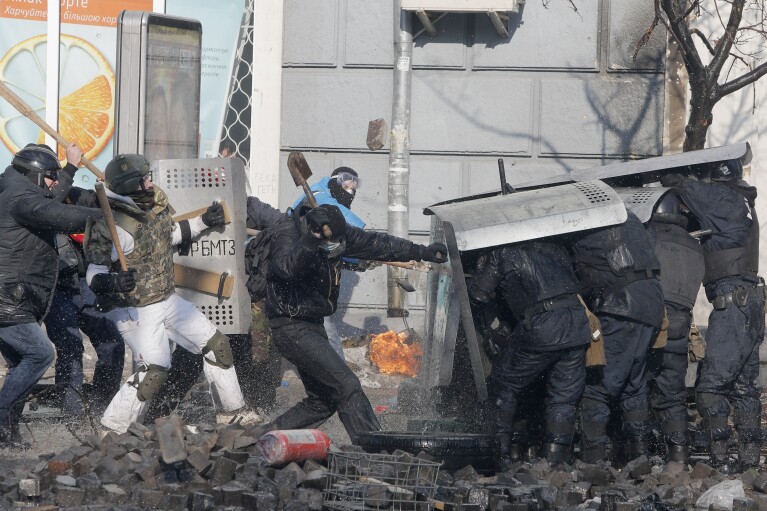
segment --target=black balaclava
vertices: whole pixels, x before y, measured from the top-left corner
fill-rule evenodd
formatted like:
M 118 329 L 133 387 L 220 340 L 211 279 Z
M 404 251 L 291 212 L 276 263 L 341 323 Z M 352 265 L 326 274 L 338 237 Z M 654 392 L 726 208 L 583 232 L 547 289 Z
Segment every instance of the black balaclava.
M 330 195 L 340 204 L 349 209 L 355 196 L 355 194 L 344 189 L 335 177 L 341 173 L 348 173 L 358 178 L 357 172 L 348 167 L 338 167 L 332 173 L 328 186 Z

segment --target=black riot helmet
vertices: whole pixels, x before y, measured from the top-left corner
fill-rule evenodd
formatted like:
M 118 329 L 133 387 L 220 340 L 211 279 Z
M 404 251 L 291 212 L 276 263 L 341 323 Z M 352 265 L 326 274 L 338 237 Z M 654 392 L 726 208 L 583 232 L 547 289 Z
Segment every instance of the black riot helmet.
M 731 159 L 714 164 L 711 170 L 710 177 L 711 181 L 729 181 L 739 179 L 741 179 L 743 175 L 743 167 L 742 162 L 738 159 Z
M 34 184 L 41 187 L 46 187 L 44 179 L 46 177 L 56 181 L 58 171 L 61 170 L 57 154 L 48 146 L 44 144 L 27 144 L 24 148 L 18 151 L 14 156 L 12 161 L 12 165 L 17 171 L 26 176 Z
M 680 194 L 673 190 L 666 193 L 656 205 L 652 217 L 653 221 L 664 223 L 671 223 L 679 225 L 686 228 L 689 220 L 686 213 Z
M 143 155 L 137 154 L 120 154 L 107 164 L 105 171 L 105 184 L 108 189 L 113 192 L 120 195 L 130 194 L 143 186 L 145 178 L 150 173 L 150 164 Z

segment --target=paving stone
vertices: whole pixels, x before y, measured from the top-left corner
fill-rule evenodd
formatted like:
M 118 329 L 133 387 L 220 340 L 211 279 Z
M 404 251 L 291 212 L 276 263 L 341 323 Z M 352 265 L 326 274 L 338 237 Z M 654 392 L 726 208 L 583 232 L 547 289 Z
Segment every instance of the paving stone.
M 733 507 L 732 511 L 758 511 L 759 507 L 756 502 L 752 499 L 748 498 L 733 498 Z
M 56 476 L 64 473 L 71 469 L 72 467 L 71 463 L 68 461 L 53 459 L 49 460 L 46 467 L 48 471 L 52 476 Z
M 214 500 L 217 505 L 228 506 L 241 506 L 242 498 L 242 494 L 250 490 L 246 486 L 236 481 L 231 481 L 223 485 L 214 488 L 213 491 Z
M 106 484 L 102 486 L 102 488 L 104 497 L 107 502 L 114 504 L 121 504 L 125 503 L 128 499 L 128 495 L 126 491 L 118 485 L 114 484 Z
M 163 501 L 162 508 L 171 511 L 184 511 L 187 509 L 188 497 L 186 494 L 176 493 L 165 495 Z
M 691 477 L 694 479 L 704 479 L 710 477 L 715 470 L 708 465 L 702 462 L 697 462 L 694 466 L 691 473 Z
M 224 456 L 225 457 L 234 461 L 240 464 L 245 464 L 249 458 L 249 454 L 245 451 L 225 451 Z
M 187 457 L 187 453 L 184 439 L 183 424 L 181 417 L 175 414 L 171 414 L 170 416 L 158 418 L 155 422 L 155 433 L 159 447 L 162 453 L 162 460 L 166 463 L 170 464 L 185 460 Z
M 292 462 L 276 473 L 274 480 L 278 485 L 287 485 L 292 488 L 294 488 L 301 484 L 306 479 L 306 474 L 297 463 Z
M 98 490 L 101 486 L 101 482 L 97 475 L 91 472 L 91 473 L 84 474 L 76 479 L 78 487 L 87 491 L 93 491 Z
M 234 461 L 224 457 L 219 457 L 215 462 L 212 469 L 211 468 L 210 477 L 211 481 L 215 484 L 222 485 L 232 480 L 238 464 Z
M 323 494 L 320 490 L 305 489 L 301 488 L 303 489 L 299 489 L 296 495 L 297 500 L 306 504 L 309 510 L 314 511 L 320 511 L 323 506 Z
M 127 432 L 136 437 L 140 439 L 150 440 L 154 437 L 154 433 L 151 429 L 147 427 L 142 424 L 134 422 L 129 425 Z
M 126 466 L 124 463 L 119 460 L 114 459 L 106 455 L 94 469 L 94 472 L 103 483 L 116 483 L 124 473 Z
M 327 487 L 328 477 L 327 471 L 315 470 L 308 473 L 301 485 L 302 487 L 307 488 L 323 490 Z
M 275 511 L 279 503 L 278 498 L 274 495 L 268 492 L 255 492 L 251 493 L 247 492 L 242 494 L 242 506 L 247 509 L 254 509 L 260 511 Z
M 76 480 L 74 477 L 67 475 L 60 475 L 55 478 L 55 484 L 71 487 L 76 487 Z
M 754 490 L 767 495 L 767 474 L 761 474 L 756 477 L 752 481 L 751 485 Z
M 77 507 L 81 506 L 85 498 L 86 492 L 82 489 L 65 486 L 60 486 L 56 488 L 55 503 L 60 506 L 65 507 Z
M 624 473 L 628 473 L 632 479 L 638 479 L 648 474 L 650 474 L 651 470 L 651 465 L 647 456 L 643 455 L 626 464 L 623 471 Z
M 194 492 L 188 495 L 187 508 L 191 511 L 207 511 L 215 506 L 215 503 L 213 495 L 199 492 Z M 262 510 L 259 507 L 250 507 L 247 509 L 255 509 Z
M 307 475 L 311 472 L 319 470 L 327 473 L 328 469 L 316 461 L 314 460 L 306 460 L 302 467 L 304 471 Z
M 152 508 L 161 508 L 162 503 L 165 496 L 165 494 L 163 491 L 155 489 L 141 489 L 139 492 L 138 504 L 141 506 Z
M 476 481 L 479 477 L 479 475 L 473 466 L 468 465 L 454 472 L 453 476 L 456 480 L 471 481 Z
M 235 442 L 238 437 L 243 435 L 244 431 L 240 429 L 228 428 L 218 431 L 218 436 L 216 440 L 215 445 L 219 446 L 222 450 L 233 450 Z
M 583 464 L 578 469 L 578 479 L 581 481 L 586 481 L 597 486 L 606 486 L 614 480 L 609 471 L 602 467 L 597 465 Z
M 21 479 L 18 484 L 18 490 L 20 498 L 35 498 L 40 497 L 41 493 L 41 485 L 40 479 L 34 478 L 27 478 L 25 479 Z

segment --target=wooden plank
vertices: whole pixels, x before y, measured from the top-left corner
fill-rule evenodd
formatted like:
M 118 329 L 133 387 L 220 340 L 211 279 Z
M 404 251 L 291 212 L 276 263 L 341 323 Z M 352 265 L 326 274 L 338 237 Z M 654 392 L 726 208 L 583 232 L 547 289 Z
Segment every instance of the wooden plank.
M 174 265 L 174 275 L 175 285 L 179 287 L 186 288 L 212 295 L 217 297 L 222 273 L 194 268 L 176 263 Z M 224 284 L 221 296 L 223 298 L 231 298 L 234 286 L 234 275 L 227 275 Z
M 209 206 L 189 212 L 173 217 L 173 221 L 177 223 L 183 220 L 188 220 L 204 214 L 207 210 Z M 231 215 L 229 209 L 225 200 L 220 201 L 220 203 L 224 208 L 225 219 L 225 223 L 227 224 L 231 223 Z

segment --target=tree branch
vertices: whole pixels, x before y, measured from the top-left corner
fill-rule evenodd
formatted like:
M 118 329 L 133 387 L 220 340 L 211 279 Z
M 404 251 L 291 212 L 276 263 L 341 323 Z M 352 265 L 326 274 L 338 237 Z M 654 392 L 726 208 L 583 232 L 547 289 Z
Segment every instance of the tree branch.
M 711 62 L 708 67 L 711 79 L 716 81 L 735 41 L 735 37 L 742 18 L 742 13 L 745 0 L 733 0 L 729 18 L 726 26 L 724 35 L 717 41 L 715 49 L 715 54 Z
M 709 51 L 711 55 L 715 55 L 715 51 L 713 47 L 703 33 L 698 29 L 692 29 L 691 32 L 693 35 L 697 35 L 698 37 L 703 43 Z
M 668 31 L 673 35 L 678 45 L 690 78 L 700 75 L 705 71 L 705 67 L 699 56 L 686 22 L 687 10 L 683 16 L 677 16 L 674 6 L 673 0 L 662 0 L 662 9 L 665 13 L 669 21 L 661 18 Z
M 717 101 L 723 97 L 736 91 L 756 81 L 767 73 L 767 62 L 764 62 L 747 73 L 736 78 L 730 81 L 720 85 L 717 89 L 715 100 Z

